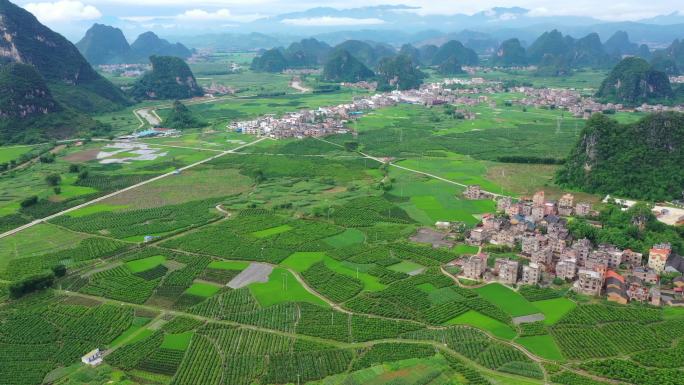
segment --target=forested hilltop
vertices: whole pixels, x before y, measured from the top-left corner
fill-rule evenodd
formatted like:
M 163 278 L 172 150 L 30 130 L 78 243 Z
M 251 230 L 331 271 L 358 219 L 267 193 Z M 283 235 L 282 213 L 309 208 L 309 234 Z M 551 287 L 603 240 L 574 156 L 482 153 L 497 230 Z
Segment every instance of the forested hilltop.
M 113 111 L 129 103 L 121 90 L 98 74 L 83 57 L 75 46 L 62 36 L 42 24 L 29 12 L 6 0 L 0 0 L 0 48 L 0 56 L 4 61 L 31 64 L 46 81 L 56 100 L 62 104 L 84 112 Z
M 202 95 L 203 91 L 197 82 L 192 72 L 189 67 L 181 58 L 168 56 L 151 56 L 152 70 L 139 79 L 135 84 L 131 92 L 134 97 L 138 99 L 184 99 Z
M 590 119 L 562 169 L 557 173 L 557 182 L 563 185 L 579 188 L 592 193 L 606 193 L 639 199 L 662 200 L 681 198 L 684 181 L 684 114 L 678 113 L 652 114 L 633 124 L 622 124 L 601 114 L 595 115 Z
M 623 60 L 615 66 L 611 72 L 601 85 L 600 89 L 597 93 L 597 97 L 616 103 L 622 103 L 630 105 L 637 105 L 643 103 L 671 102 L 675 96 L 667 74 L 664 72 L 654 69 L 646 60 L 635 57 L 631 57 Z

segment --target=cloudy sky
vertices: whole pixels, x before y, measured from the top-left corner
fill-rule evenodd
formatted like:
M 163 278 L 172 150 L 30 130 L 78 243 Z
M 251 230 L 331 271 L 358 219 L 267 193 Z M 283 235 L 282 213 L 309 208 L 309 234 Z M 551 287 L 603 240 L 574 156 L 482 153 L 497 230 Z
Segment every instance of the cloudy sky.
M 531 10 L 532 15 L 566 15 L 589 16 L 604 20 L 636 20 L 678 11 L 684 15 L 684 0 L 614 0 L 610 1 L 582 0 L 403 0 L 333 0 L 329 1 L 299 0 L 88 0 L 13 0 L 37 16 L 40 20 L 56 30 L 68 35 L 94 22 L 115 24 L 125 29 L 127 21 L 132 29 L 136 25 L 158 29 L 201 30 L 206 26 L 233 26 L 262 17 L 320 7 L 348 8 L 388 4 L 403 4 L 417 7 L 416 12 L 422 14 L 470 14 L 495 7 L 519 6 Z M 300 20 L 293 23 L 313 22 L 332 25 L 372 25 L 378 20 L 368 19 L 319 18 L 314 21 Z

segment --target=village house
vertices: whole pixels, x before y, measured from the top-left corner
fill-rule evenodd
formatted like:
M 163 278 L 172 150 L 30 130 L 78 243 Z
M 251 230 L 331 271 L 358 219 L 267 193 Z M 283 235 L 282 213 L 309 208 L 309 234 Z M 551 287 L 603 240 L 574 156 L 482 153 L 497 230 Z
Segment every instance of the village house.
M 580 268 L 578 274 L 578 279 L 575 284 L 576 284 L 575 288 L 577 292 L 587 295 L 596 296 L 600 295 L 603 284 L 603 276 L 600 272 L 584 268 Z
M 487 255 L 483 254 L 478 254 L 468 257 L 463 264 L 463 275 L 467 278 L 473 280 L 480 280 L 487 267 Z
M 469 236 L 466 240 L 468 244 L 477 246 L 482 244 L 487 241 L 487 233 L 481 226 L 470 231 Z
M 451 222 L 439 221 L 435 223 L 435 227 L 440 230 L 450 230 L 451 226 Z
M 576 275 L 577 267 L 577 263 L 576 259 L 572 258 L 568 258 L 560 261 L 556 264 L 556 277 L 567 280 L 574 280 Z
M 519 262 L 508 259 L 498 258 L 495 262 L 495 268 L 494 270 L 495 274 L 498 274 L 498 279 L 501 283 L 508 284 L 515 284 L 518 278 Z
M 522 249 L 522 253 L 528 256 L 531 256 L 533 252 L 538 251 L 548 244 L 548 240 L 545 235 L 534 233 L 527 233 L 523 235 L 521 245 Z
M 528 265 L 524 265 L 522 269 L 522 276 L 521 283 L 524 285 L 536 285 L 540 281 L 541 275 L 541 269 L 539 265 L 533 262 Z
M 547 245 L 539 249 L 532 252 L 530 256 L 531 261 L 538 264 L 543 265 L 544 268 L 548 268 L 552 264 L 553 256 L 553 252 L 550 246 Z
M 103 353 L 99 350 L 101 349 L 97 348 L 84 355 L 81 360 L 84 364 L 92 366 L 96 366 L 103 362 Z
M 581 202 L 575 206 L 575 215 L 582 217 L 584 217 L 589 216 L 592 210 L 592 206 L 591 203 Z
M 491 198 L 493 195 L 483 190 L 482 190 L 480 185 L 468 185 L 466 189 L 463 194 L 466 199 L 475 200 Z
M 574 197 L 572 194 L 566 193 L 558 200 L 558 205 L 559 207 L 563 207 L 570 208 L 571 210 L 574 205 Z
M 648 267 L 652 269 L 657 273 L 661 273 L 665 268 L 668 259 L 672 251 L 671 249 L 671 245 L 667 243 L 654 245 L 649 251 Z
M 627 295 L 630 301 L 635 301 L 644 302 L 648 301 L 650 293 L 649 287 L 645 285 L 644 281 L 632 275 L 627 278 L 627 284 L 626 282 L 627 290 Z
M 497 211 L 502 212 L 507 212 L 508 209 L 513 205 L 512 198 L 510 197 L 502 197 L 497 200 Z
M 531 209 L 531 214 L 530 212 L 533 221 L 535 222 L 539 222 L 544 219 L 545 214 L 545 210 L 544 206 L 533 206 Z
M 588 258 L 592 249 L 592 244 L 588 239 L 584 238 L 574 242 L 571 247 L 575 251 L 579 266 L 584 266 L 585 262 Z
M 638 278 L 647 284 L 652 285 L 658 283 L 658 275 L 655 270 L 647 267 L 637 267 L 632 270 L 632 275 Z
M 628 265 L 632 268 L 641 266 L 643 257 L 642 253 L 635 252 L 629 249 L 625 249 L 622 254 L 622 264 Z
M 650 290 L 650 295 L 651 299 L 650 304 L 656 306 L 661 306 L 661 293 L 659 289 L 654 287 L 653 286 Z
M 628 300 L 628 297 L 625 286 L 625 279 L 619 274 L 612 270 L 607 270 L 605 278 L 606 292 L 607 300 L 613 302 L 623 304 L 627 304 Z

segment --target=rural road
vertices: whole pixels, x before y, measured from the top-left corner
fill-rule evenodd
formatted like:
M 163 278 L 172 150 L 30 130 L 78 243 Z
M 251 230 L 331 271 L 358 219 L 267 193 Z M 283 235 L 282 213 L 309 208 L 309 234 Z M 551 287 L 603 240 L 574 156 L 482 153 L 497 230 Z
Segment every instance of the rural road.
M 177 170 L 175 170 L 168 173 L 160 175 L 136 184 L 92 200 L 87 202 L 59 212 L 43 218 L 35 220 L 31 222 L 4 233 L 0 234 L 0 239 L 14 234 L 39 224 L 50 220 L 68 213 L 107 199 L 120 194 L 140 187 L 145 185 L 170 176 L 175 175 Z M 255 144 L 264 140 L 269 139 L 264 137 L 230 150 L 224 151 L 218 154 L 197 162 L 178 169 L 180 172 L 208 162 L 228 154 L 233 153 L 241 149 Z
M 467 185 L 444 178 L 436 175 L 413 169 L 402 166 L 395 163 L 389 162 L 389 166 L 396 167 L 396 168 L 430 177 L 444 182 L 466 188 Z M 386 163 L 383 159 L 375 157 L 360 151 L 356 151 L 361 155 L 366 158 L 382 163 Z M 506 195 L 498 194 L 490 191 L 482 190 L 484 192 L 491 195 L 495 198 L 506 197 Z M 326 143 L 339 147 L 344 148 L 343 146 L 333 142 L 331 142 L 321 138 L 315 138 Z
M 139 109 L 134 111 L 136 115 L 148 122 L 149 125 L 154 126 L 161 124 L 161 118 L 156 114 L 154 106 L 149 108 L 145 108 Z

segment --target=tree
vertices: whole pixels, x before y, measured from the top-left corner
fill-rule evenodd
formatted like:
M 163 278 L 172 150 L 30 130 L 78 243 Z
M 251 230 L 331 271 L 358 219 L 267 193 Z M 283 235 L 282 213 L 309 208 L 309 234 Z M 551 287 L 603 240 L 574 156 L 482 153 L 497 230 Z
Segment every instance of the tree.
M 355 141 L 348 141 L 344 143 L 344 146 L 346 150 L 352 152 L 357 150 L 359 145 L 359 143 Z
M 24 208 L 29 207 L 37 203 L 38 201 L 38 197 L 34 195 L 34 196 L 29 197 L 24 199 L 20 204 L 21 207 Z
M 53 173 L 48 175 L 45 178 L 46 183 L 50 186 L 56 186 L 60 184 L 61 182 L 61 177 L 59 174 Z

